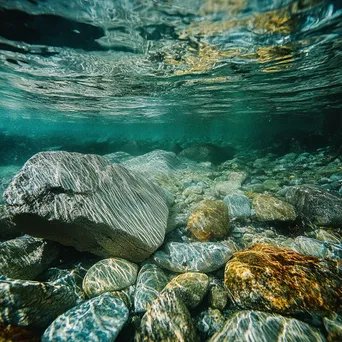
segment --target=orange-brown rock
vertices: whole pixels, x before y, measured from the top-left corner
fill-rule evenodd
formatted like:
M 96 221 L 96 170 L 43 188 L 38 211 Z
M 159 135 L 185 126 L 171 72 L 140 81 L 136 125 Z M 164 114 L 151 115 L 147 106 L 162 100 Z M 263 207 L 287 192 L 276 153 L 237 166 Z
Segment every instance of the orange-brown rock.
M 226 287 L 234 302 L 240 307 L 247 309 L 255 309 L 286 314 L 308 312 L 323 313 L 335 311 L 341 306 L 342 290 L 342 278 L 338 262 L 320 259 L 315 257 L 305 256 L 289 250 L 262 243 L 258 243 L 248 249 L 235 253 L 233 258 L 226 264 L 224 281 Z
M 229 226 L 228 209 L 226 205 L 223 201 L 219 200 L 203 200 L 197 207 L 193 212 L 189 218 L 188 223 L 188 228 L 197 239 L 201 241 L 210 241 L 211 239 L 215 239 L 227 237 L 229 230 Z

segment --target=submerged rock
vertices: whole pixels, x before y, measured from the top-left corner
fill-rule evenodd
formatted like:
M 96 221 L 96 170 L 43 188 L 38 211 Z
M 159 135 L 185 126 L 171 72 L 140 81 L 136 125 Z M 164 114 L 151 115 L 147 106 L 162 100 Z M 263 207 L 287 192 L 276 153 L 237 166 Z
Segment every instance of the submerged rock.
M 259 243 L 245 250 L 235 253 L 233 258 L 226 264 L 224 281 L 230 295 L 236 305 L 245 309 L 255 309 L 286 314 L 313 312 L 319 314 L 337 310 L 341 304 L 340 300 L 342 293 L 342 278 L 338 271 L 338 264 L 334 261 L 329 261 L 302 255 L 287 249 L 277 247 L 270 245 Z
M 247 218 L 251 216 L 251 206 L 249 198 L 247 196 L 239 194 L 233 194 L 225 196 L 223 200 L 228 207 L 228 209 L 229 217 L 234 218 Z
M 5 209 L 4 205 L 0 204 L 0 240 L 8 240 L 13 239 L 22 235 L 16 228 L 16 226 L 12 219 L 12 218 Z
M 149 308 L 153 301 L 163 289 L 168 282 L 168 278 L 160 267 L 156 265 L 151 263 L 147 263 L 141 267 L 138 276 L 136 286 L 136 290 L 134 299 L 134 303 L 135 311 L 139 313 L 144 312 Z
M 3 342 L 40 342 L 41 340 L 40 336 L 41 334 L 37 331 L 25 328 L 26 327 L 19 327 L 10 325 L 6 325 L 0 324 L 0 341 Z
M 1 274 L 9 278 L 32 280 L 41 273 L 53 264 L 59 261 L 61 246 L 53 242 L 35 238 L 25 235 L 15 239 L 0 243 L 0 274 Z
M 22 230 L 32 235 L 57 241 L 65 245 L 72 246 L 81 251 L 87 251 L 105 257 L 119 256 L 134 261 L 140 261 L 146 258 L 162 244 L 165 234 L 168 215 L 168 210 L 163 190 L 153 183 L 119 165 L 112 165 L 102 157 L 94 155 L 83 155 L 78 153 L 58 152 L 45 152 L 36 154 L 28 160 L 20 172 L 15 176 L 4 195 L 8 209 Z
M 229 318 L 221 331 L 216 333 L 209 341 L 212 342 L 233 342 L 237 341 L 246 342 L 282 341 L 315 342 L 324 342 L 325 338 L 319 331 L 305 323 L 292 318 L 287 318 L 280 315 L 267 313 L 258 311 L 241 311 Z
M 294 221 L 296 218 L 296 213 L 293 206 L 290 204 L 280 200 L 270 195 L 264 194 L 256 194 L 253 199 L 252 206 L 256 217 L 259 221 L 272 222 L 279 222 Z
M 198 330 L 205 339 L 209 338 L 214 334 L 222 330 L 225 324 L 225 320 L 223 315 L 222 314 L 219 309 L 208 308 L 208 310 L 204 311 L 202 311 L 198 317 L 196 319 L 196 326 Z
M 165 245 L 164 249 L 155 253 L 153 257 L 156 263 L 162 267 L 171 271 L 183 273 L 188 271 L 201 272 L 211 272 L 220 268 L 231 258 L 232 254 L 231 249 L 220 243 L 208 242 L 201 243 L 201 242 L 188 243 L 170 242 Z
M 228 236 L 229 230 L 229 224 L 228 211 L 227 207 L 223 201 L 217 201 L 205 200 L 200 203 L 189 217 L 187 226 L 190 231 L 194 236 L 201 241 L 208 241 L 212 239 L 224 238 Z
M 170 292 L 175 293 L 177 297 L 181 299 L 186 306 L 190 308 L 193 308 L 200 304 L 200 303 L 207 292 L 208 291 L 209 279 L 207 275 L 202 273 L 188 272 L 177 276 L 174 278 L 166 285 L 161 294 L 162 295 L 166 292 Z
M 209 306 L 212 308 L 222 310 L 226 307 L 228 300 L 228 295 L 227 291 L 224 287 L 223 285 L 223 281 L 219 281 L 218 279 L 214 279 L 212 283 L 210 284 L 209 293 Z
M 303 220 L 308 221 L 321 226 L 337 226 L 342 225 L 342 199 L 333 195 L 327 191 L 311 186 L 297 186 L 295 187 L 289 187 L 286 191 L 285 195 L 288 202 L 292 203 L 296 208 L 299 215 Z
M 48 328 L 44 333 L 42 337 L 42 342 L 65 341 L 93 341 L 110 342 L 115 340 L 129 316 L 129 312 L 127 308 L 121 300 L 108 293 L 105 293 L 71 309 L 58 317 Z
M 184 303 L 172 292 L 166 292 L 157 298 L 152 304 L 148 311 L 144 315 L 135 336 L 135 342 L 150 341 L 184 341 L 191 342 L 198 341 L 198 339 L 195 328 L 192 322 L 190 314 Z
M 110 259 L 105 259 L 98 262 L 89 269 L 83 281 L 83 288 L 88 297 L 94 297 L 106 292 L 121 290 L 135 283 L 137 277 L 138 267 L 137 265 L 120 258 L 112 258 Z
M 330 342 L 337 342 L 342 340 L 342 316 L 335 313 L 328 317 L 324 317 L 323 320 L 324 326 L 328 334 L 326 339 Z
M 79 276 L 76 272 L 72 272 L 64 277 L 54 282 L 44 282 L 15 280 L 0 276 L 0 323 L 17 325 L 18 326 L 31 326 L 34 328 L 45 328 L 58 316 L 77 304 L 79 297 L 75 289 L 80 281 Z

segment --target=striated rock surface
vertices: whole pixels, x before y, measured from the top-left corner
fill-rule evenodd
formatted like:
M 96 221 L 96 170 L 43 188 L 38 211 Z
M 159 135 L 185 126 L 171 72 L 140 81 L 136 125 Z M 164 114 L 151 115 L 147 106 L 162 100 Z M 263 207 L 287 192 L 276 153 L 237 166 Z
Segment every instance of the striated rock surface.
M 187 227 L 196 238 L 201 241 L 208 241 L 212 239 L 217 239 L 227 237 L 229 230 L 229 222 L 228 211 L 227 207 L 223 201 L 217 200 L 218 201 L 210 200 L 205 200 L 200 203 L 189 217 Z
M 184 303 L 172 292 L 166 292 L 155 300 L 149 309 L 144 315 L 135 336 L 135 342 L 150 341 L 172 341 L 176 342 L 181 341 L 193 342 L 198 340 L 195 328 L 192 322 L 190 314 Z
M 214 335 L 209 341 L 212 342 L 254 342 L 277 341 L 320 342 L 324 342 L 325 338 L 319 331 L 305 323 L 292 318 L 287 318 L 280 315 L 267 313 L 258 311 L 240 311 L 228 319 L 222 330 Z
M 160 267 L 156 265 L 151 263 L 147 263 L 141 267 L 138 276 L 136 286 L 136 290 L 134 299 L 134 303 L 135 311 L 139 313 L 144 312 L 149 308 L 153 301 L 163 289 L 168 282 L 168 278 Z
M 188 271 L 203 272 L 205 273 L 214 271 L 222 267 L 231 258 L 232 254 L 231 249 L 220 243 L 208 242 L 181 243 L 177 242 L 170 242 L 165 245 L 164 249 L 155 253 L 153 257 L 156 263 L 160 266 L 171 271 L 183 273 Z
M 323 320 L 324 326 L 327 332 L 327 340 L 330 342 L 337 342 L 342 340 L 342 316 L 335 313 L 328 317 L 324 317 Z
M 224 280 L 225 285 L 235 304 L 240 307 L 247 309 L 255 309 L 286 314 L 313 312 L 321 314 L 337 310 L 341 306 L 342 284 L 342 278 L 338 271 L 338 264 L 334 261 L 323 260 L 313 257 L 302 255 L 287 249 L 277 247 L 263 243 L 259 243 L 245 250 L 235 253 L 233 258 L 226 264 Z
M 171 280 L 162 291 L 162 295 L 167 292 L 175 293 L 178 298 L 180 298 L 187 307 L 192 308 L 196 307 L 201 302 L 208 290 L 209 278 L 206 274 L 192 272 L 188 272 L 183 274 L 179 275 Z
M 25 235 L 15 239 L 0 243 L 0 274 L 1 274 L 9 278 L 32 280 L 33 279 L 53 264 L 59 261 L 61 246 L 53 242 L 35 238 Z
M 61 315 L 47 328 L 42 337 L 42 342 L 65 341 L 91 341 L 98 342 L 96 341 L 106 342 L 114 341 L 128 318 L 129 312 L 127 308 L 121 300 L 108 293 L 105 293 L 82 304 L 73 308 Z
M 303 220 L 308 221 L 321 226 L 337 226 L 342 225 L 342 199 L 333 195 L 327 191 L 311 186 L 302 186 L 288 187 L 285 195 L 288 202 L 292 203 L 295 206 L 298 213 Z
M 224 197 L 223 201 L 224 201 L 228 208 L 229 217 L 234 218 L 247 218 L 251 216 L 251 205 L 248 197 L 244 195 L 238 194 L 232 194 Z
M 293 206 L 290 204 L 280 200 L 270 195 L 266 194 L 256 194 L 253 199 L 252 206 L 256 217 L 259 221 L 272 222 L 279 222 L 294 221 L 296 218 L 296 213 Z
M 105 259 L 98 262 L 89 269 L 83 281 L 83 288 L 88 297 L 94 297 L 106 292 L 121 290 L 134 284 L 137 278 L 138 266 L 126 260 L 118 258 L 111 258 L 109 259 Z
M 20 172 L 16 175 L 6 191 L 4 196 L 9 211 L 14 217 L 15 222 L 19 225 L 21 230 L 34 236 L 41 237 L 57 241 L 65 245 L 72 246 L 81 251 L 87 251 L 105 257 L 119 256 L 134 261 L 140 261 L 145 259 L 161 245 L 164 239 L 168 215 L 168 210 L 163 190 L 153 183 L 119 165 L 112 165 L 105 159 L 99 156 L 64 152 L 43 152 L 35 155 L 28 160 Z
M 204 311 L 203 310 L 197 318 L 196 316 L 196 326 L 201 335 L 202 336 L 206 338 L 206 340 L 212 336 L 213 334 L 222 330 L 225 324 L 225 320 L 223 315 L 222 314 L 219 309 L 208 308 L 208 310 Z

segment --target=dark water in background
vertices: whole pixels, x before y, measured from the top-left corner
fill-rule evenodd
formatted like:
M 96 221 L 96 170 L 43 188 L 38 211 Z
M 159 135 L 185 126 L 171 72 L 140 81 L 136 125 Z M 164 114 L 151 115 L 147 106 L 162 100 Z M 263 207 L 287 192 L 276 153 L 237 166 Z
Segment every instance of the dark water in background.
M 0 0 L 0 165 L 21 163 L 34 153 L 45 149 L 62 149 L 103 154 L 119 150 L 138 154 L 157 147 L 176 151 L 193 142 L 207 142 L 221 146 L 232 145 L 237 151 L 262 148 L 278 148 L 284 152 L 297 148 L 309 149 L 331 144 L 339 146 L 340 140 L 342 105 L 342 2 L 311 0 L 294 1 L 220 0 L 172 0 L 168 1 L 136 0 L 71 1 L 67 0 Z

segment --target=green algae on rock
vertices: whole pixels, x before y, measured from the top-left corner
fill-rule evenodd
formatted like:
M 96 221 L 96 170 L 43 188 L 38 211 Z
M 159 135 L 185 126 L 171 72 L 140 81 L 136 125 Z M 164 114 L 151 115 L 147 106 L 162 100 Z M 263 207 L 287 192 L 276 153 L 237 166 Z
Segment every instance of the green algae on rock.
M 292 205 L 267 194 L 256 194 L 253 198 L 252 206 L 257 220 L 261 221 L 270 222 L 281 222 L 294 221 L 297 215 L 293 206 Z
M 88 271 L 83 281 L 83 288 L 88 297 L 94 297 L 100 295 L 101 293 L 121 290 L 134 284 L 137 278 L 138 266 L 126 260 L 119 258 L 108 258 L 100 261 L 91 267 Z
M 211 201 L 213 200 L 205 200 L 200 202 L 193 212 L 189 217 L 187 227 L 196 238 L 201 241 L 209 241 L 215 239 L 224 238 L 228 236 L 229 230 L 229 222 L 228 211 L 227 207 L 223 201 L 219 200 Z
M 216 333 L 208 342 L 248 342 L 281 341 L 316 342 L 324 342 L 325 338 L 319 331 L 307 324 L 298 320 L 291 318 L 287 318 L 280 315 L 267 313 L 258 311 L 242 311 L 238 312 L 228 319 L 222 330 Z
M 342 292 L 342 278 L 338 271 L 338 262 L 302 255 L 287 249 L 260 243 L 246 249 L 235 253 L 233 258 L 226 264 L 224 282 L 229 294 L 236 305 L 241 308 L 261 310 L 284 314 L 292 314 L 310 312 L 321 314 L 333 312 L 339 309 Z

